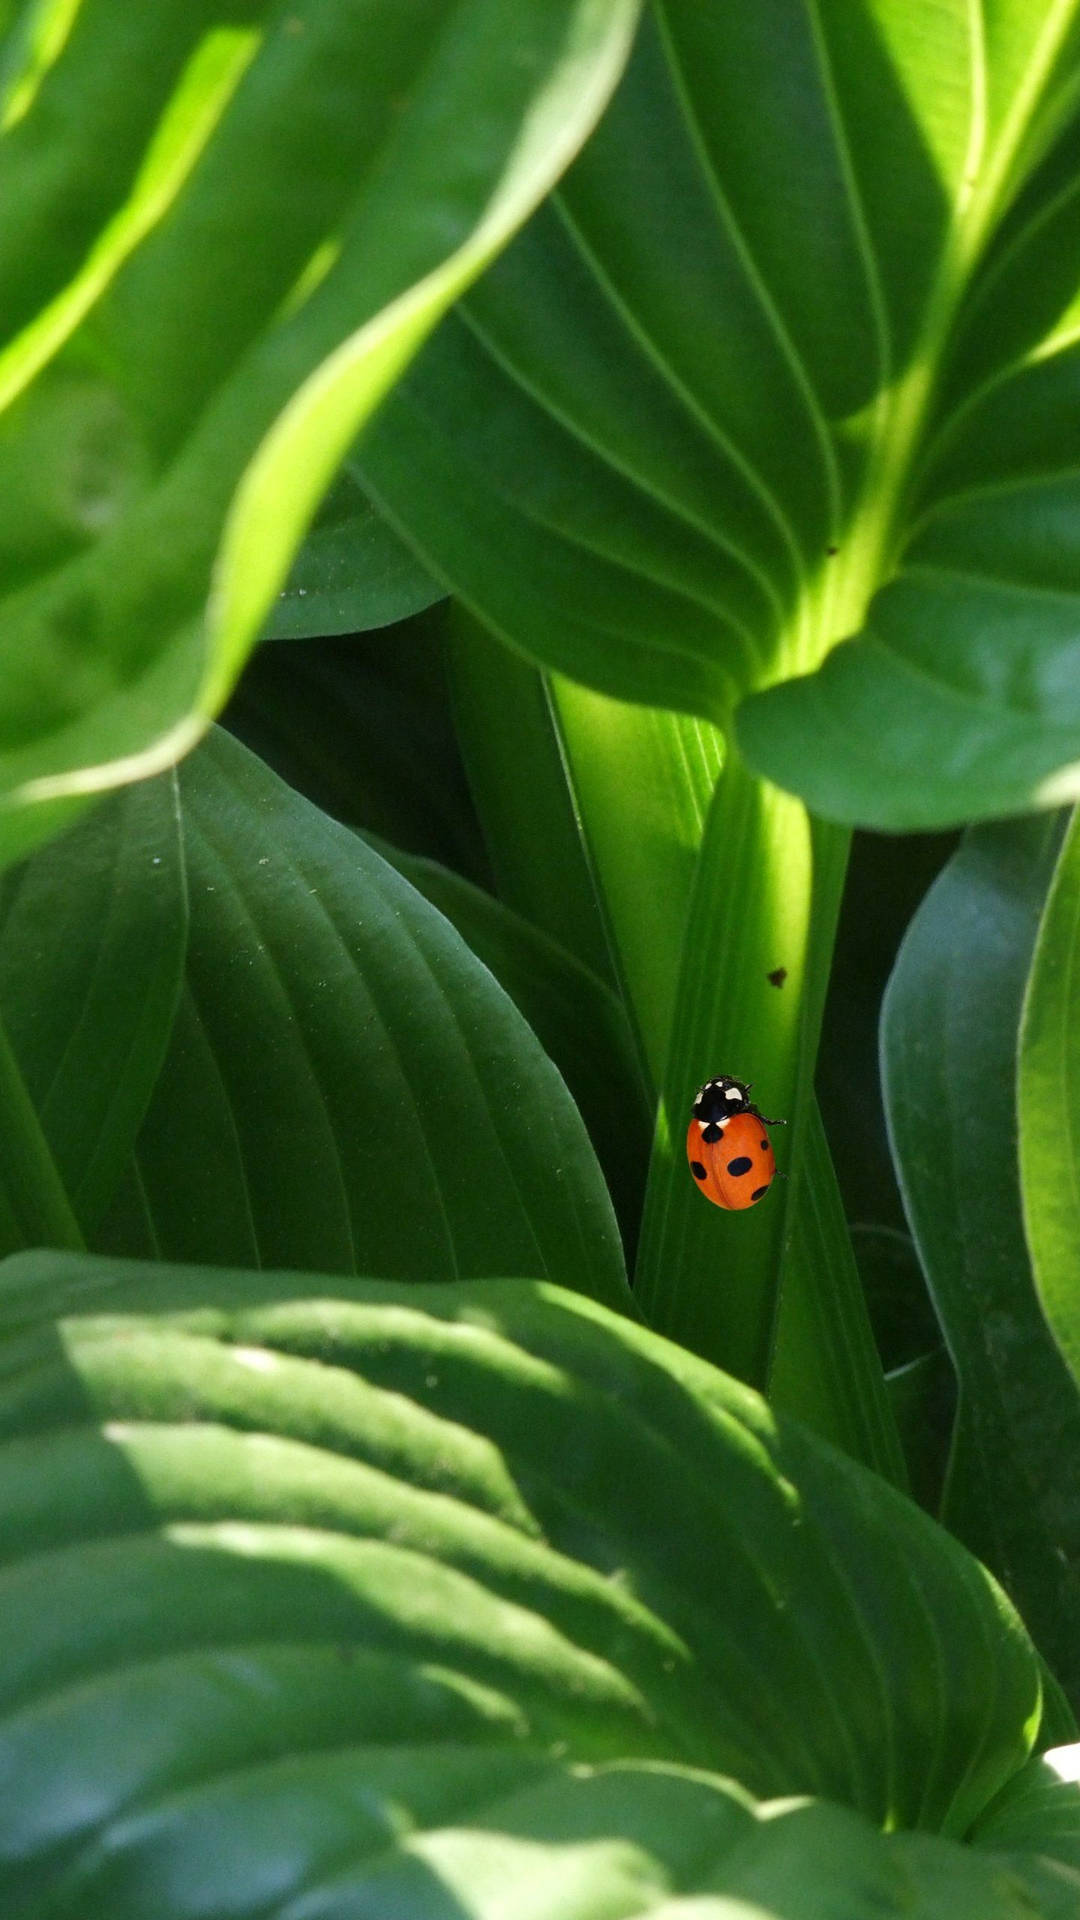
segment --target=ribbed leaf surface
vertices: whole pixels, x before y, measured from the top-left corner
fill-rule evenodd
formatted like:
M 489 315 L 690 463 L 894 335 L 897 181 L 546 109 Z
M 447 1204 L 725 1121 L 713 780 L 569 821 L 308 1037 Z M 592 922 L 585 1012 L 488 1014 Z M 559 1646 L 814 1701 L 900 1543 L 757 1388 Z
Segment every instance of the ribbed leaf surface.
M 123 1180 L 94 1244 L 107 1251 L 347 1272 L 373 1268 L 415 1279 L 509 1272 L 582 1282 L 613 1306 L 631 1309 L 612 1206 L 585 1129 L 561 1078 L 520 1014 L 448 922 L 359 838 L 295 794 L 227 734 L 216 730 L 181 769 L 180 792 L 191 906 L 183 991 L 164 1064 Z
M 544 662 L 611 693 L 724 719 L 739 705 L 738 736 L 754 767 L 828 817 L 883 826 L 942 824 L 1046 803 L 1076 790 L 1080 742 L 1077 358 L 1080 10 L 1072 0 L 655 0 L 626 78 L 583 156 L 506 255 L 454 312 L 359 449 L 357 470 L 424 560 L 506 638 Z
M 611 1912 L 630 1846 L 659 1849 L 666 1884 L 783 1889 L 776 1912 L 804 1914 L 770 1844 L 727 1863 L 725 1831 L 746 1836 L 745 1802 L 706 1782 L 678 1789 L 650 1773 L 591 1787 L 566 1767 L 645 1759 L 715 1769 L 757 1794 L 817 1793 L 870 1819 L 960 1834 L 1026 1758 L 1038 1705 L 1037 1663 L 1013 1614 L 976 1562 L 908 1502 L 707 1366 L 578 1296 L 513 1281 L 414 1288 L 290 1275 L 113 1264 L 59 1254 L 12 1260 L 3 1272 L 0 1424 L 2 1870 L 6 1912 L 30 1914 L 39 1889 L 63 1889 L 54 1912 L 126 1915 L 274 1911 L 335 1914 L 396 1911 L 389 1889 L 413 1886 L 412 1913 L 443 1915 L 422 1861 L 458 1859 L 466 1912 L 494 1913 L 497 1886 L 538 1914 Z M 880 1843 L 847 1814 L 814 1817 L 874 1855 Z M 421 1843 L 413 1828 L 451 1827 L 472 1837 Z M 584 1851 L 577 1893 L 565 1846 L 604 1838 Z M 522 1819 L 533 1853 L 499 1842 Z M 694 1793 L 712 1810 L 695 1838 Z

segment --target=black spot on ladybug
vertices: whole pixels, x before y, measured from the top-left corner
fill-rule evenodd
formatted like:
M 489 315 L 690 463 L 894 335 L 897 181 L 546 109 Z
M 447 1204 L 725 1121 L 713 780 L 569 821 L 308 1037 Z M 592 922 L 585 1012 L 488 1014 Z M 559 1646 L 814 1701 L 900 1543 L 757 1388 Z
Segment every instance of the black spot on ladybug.
M 750 1171 L 752 1166 L 752 1160 L 746 1156 L 740 1156 L 727 1163 L 727 1172 L 734 1177 L 741 1177 Z
M 759 1201 L 765 1194 L 768 1190 L 768 1186 L 764 1185 L 753 1191 L 751 1198 L 752 1203 Z
M 704 1181 L 707 1176 L 707 1171 L 704 1165 L 696 1160 L 689 1163 L 693 1177 L 700 1181 Z
M 762 1151 L 768 1150 L 769 1144 L 768 1139 L 762 1138 L 759 1144 Z
M 715 1122 L 711 1122 L 702 1132 L 702 1141 L 708 1144 L 712 1144 L 722 1139 L 722 1128 Z
M 770 984 L 777 988 L 782 987 L 787 977 L 787 969 L 783 967 L 779 967 L 767 973 L 767 979 Z

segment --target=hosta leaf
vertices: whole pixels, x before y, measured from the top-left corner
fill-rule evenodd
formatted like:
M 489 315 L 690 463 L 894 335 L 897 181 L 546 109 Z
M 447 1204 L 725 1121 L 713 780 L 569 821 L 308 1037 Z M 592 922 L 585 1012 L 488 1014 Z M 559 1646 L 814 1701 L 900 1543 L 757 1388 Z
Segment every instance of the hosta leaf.
M 582 1122 L 558 1073 L 510 1001 L 445 920 L 362 841 L 293 793 L 230 736 L 217 730 L 181 770 L 180 791 L 192 916 L 183 991 L 168 1053 L 123 1186 L 94 1243 L 109 1250 L 350 1272 L 373 1267 L 405 1277 L 456 1277 L 463 1269 L 579 1279 L 612 1305 L 631 1307 L 611 1204 Z
M 614 954 L 584 836 L 581 811 L 568 770 L 557 723 L 554 692 L 545 677 L 493 641 L 483 628 L 452 604 L 448 609 L 448 659 L 456 730 L 499 896 L 598 976 L 615 986 Z
M 587 1127 L 606 1180 L 627 1247 L 634 1244 L 641 1210 L 652 1126 L 652 1108 L 623 1004 L 603 982 L 541 931 L 480 888 L 433 861 L 408 857 L 380 842 L 378 851 L 457 928 L 470 950 L 487 966 L 522 1014 L 565 1079 Z
M 422 616 L 363 636 L 260 646 L 248 663 L 221 722 L 291 785 L 336 819 L 378 835 L 410 853 L 429 856 L 484 881 L 490 874 L 454 733 L 439 626 Z
M 160 767 L 190 745 L 222 701 L 287 572 L 294 549 L 349 440 L 433 323 L 553 182 L 596 118 L 623 62 L 636 0 L 349 0 L 247 0 L 239 9 L 208 0 L 132 9 L 126 0 L 41 0 L 10 31 L 0 158 L 0 194 L 10 211 L 0 250 L 0 300 L 8 328 L 0 352 L 0 485 L 11 508 L 0 545 L 3 851 L 52 826 L 19 813 Z
M 1072 1744 L 1041 1752 L 1018 1771 L 977 1822 L 972 1833 L 977 1844 L 1000 1850 L 1035 1851 L 1080 1869 L 1080 1745 Z
M 596 1836 L 658 1851 L 659 1890 L 735 1891 L 797 1916 L 851 1847 L 894 1885 L 868 1821 L 961 1834 L 1027 1759 L 1038 1711 L 1037 1659 L 1007 1603 L 966 1551 L 903 1498 L 702 1362 L 573 1293 L 510 1280 L 427 1287 L 36 1255 L 8 1262 L 0 1285 L 0 1622 L 5 1654 L 0 1682 L 1 1880 L 6 1912 L 22 1914 L 42 1892 L 65 1913 L 183 1913 L 407 1911 L 442 1916 L 415 1827 L 463 1827 L 473 1839 L 437 1844 L 433 1858 L 471 1855 L 476 1907 L 530 1873 L 554 1875 L 537 1913 L 576 1912 L 559 1848 Z M 809 1820 L 817 1844 L 727 1846 L 747 1834 L 747 1798 L 723 1783 L 671 1784 L 670 1764 L 720 1771 L 754 1794 L 816 1793 L 839 1804 Z M 578 1861 L 593 1901 L 628 1867 L 625 1844 Z M 508 1850 L 477 1835 L 519 1831 L 542 1848 Z M 957 1880 L 991 1874 L 940 1848 Z M 358 1892 L 372 1871 L 384 1898 Z
M 610 693 L 724 719 L 737 707 L 737 737 L 753 767 L 830 818 L 886 826 L 939 824 L 1046 804 L 1080 788 L 1080 569 L 1075 492 L 1080 430 L 1077 394 L 1080 12 L 1075 0 L 768 0 L 655 0 L 624 82 L 584 154 L 506 254 L 454 311 L 359 447 L 355 468 L 393 523 L 499 634 L 538 659 Z
M 62 1221 L 67 1208 L 83 1235 L 93 1234 L 126 1166 L 164 1057 L 180 990 L 186 941 L 186 889 L 174 778 L 169 774 L 118 793 L 64 835 L 0 879 L 0 1026 L 10 1058 L 0 1130 L 0 1164 L 22 1163 L 15 1184 L 15 1217 L 4 1224 L 8 1250 L 39 1241 L 71 1238 Z M 40 1181 L 52 1186 L 59 1208 L 41 1206 Z M 28 1172 L 31 1152 L 39 1169 L 38 1181 Z
M 905 939 L 885 1001 L 882 1031 L 883 1078 L 894 1155 L 909 1218 L 957 1374 L 959 1394 L 955 1440 L 944 1509 L 948 1523 L 993 1567 L 1015 1598 L 1039 1644 L 1075 1703 L 1080 1694 L 1075 1626 L 1080 1590 L 1080 1397 L 1046 1326 L 1025 1248 L 1017 1157 L 1016 1080 L 1021 1000 L 1059 838 L 1058 821 L 1042 818 L 975 828 L 930 890 Z
M 327 494 L 295 559 L 286 585 L 281 591 L 264 628 L 264 638 L 287 639 L 350 633 L 385 627 L 425 609 L 442 597 L 443 589 L 432 581 L 400 538 L 375 511 L 349 473 L 342 473 Z
M 1020 1157 L 1024 1221 L 1039 1298 L 1076 1388 L 1080 1385 L 1080 1285 L 1077 1280 L 1080 1233 L 1077 1130 L 1080 1117 L 1080 1038 L 1075 979 L 1077 937 L 1080 930 L 1080 823 L 1075 815 L 1062 850 L 1039 929 L 1024 1006 L 1019 1065 Z

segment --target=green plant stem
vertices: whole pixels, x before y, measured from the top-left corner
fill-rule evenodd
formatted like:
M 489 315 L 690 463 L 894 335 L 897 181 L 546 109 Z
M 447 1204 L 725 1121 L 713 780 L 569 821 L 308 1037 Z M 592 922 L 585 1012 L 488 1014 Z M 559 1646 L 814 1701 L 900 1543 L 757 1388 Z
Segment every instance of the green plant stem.
M 558 675 L 547 682 L 566 771 L 574 789 L 576 813 L 608 932 L 613 961 L 638 1039 L 644 1068 L 655 1094 L 662 1084 L 678 990 L 684 928 L 702 837 L 723 758 L 723 739 L 717 727 L 689 715 L 617 701 Z
M 736 859 L 730 812 L 715 813 L 702 851 L 724 748 L 718 729 L 686 715 L 615 701 L 557 675 L 545 682 L 458 613 L 453 653 L 459 727 L 492 858 L 521 908 L 579 952 L 595 948 L 599 908 L 614 966 L 637 1035 L 643 1070 L 655 1093 L 666 1087 L 671 1037 L 699 969 L 705 1021 L 716 1013 L 717 921 L 730 939 L 729 966 L 749 963 L 760 989 L 753 1019 L 727 1040 L 689 1039 L 701 1071 L 678 1071 L 674 1154 L 663 1117 L 653 1159 L 653 1206 L 658 1177 L 670 1181 L 673 1207 L 685 1207 L 706 1244 L 700 1254 L 705 1296 L 676 1325 L 660 1316 L 672 1310 L 664 1273 L 656 1270 L 648 1297 L 639 1267 L 639 1299 L 664 1330 L 728 1365 L 714 1318 L 727 1281 L 716 1272 L 717 1245 L 729 1229 L 743 1248 L 770 1216 L 722 1218 L 695 1195 L 683 1162 L 682 1135 L 694 1085 L 732 1059 L 736 1071 L 760 1076 L 763 1102 L 784 1082 L 765 1059 L 779 1017 L 783 1053 L 803 1088 L 809 1089 L 847 854 L 848 834 L 810 821 L 799 803 L 760 785 L 741 765 L 726 798 L 756 817 L 744 868 Z M 783 1162 L 804 1171 L 769 1198 L 776 1247 L 764 1267 L 764 1352 L 778 1312 L 769 1394 L 852 1455 L 903 1485 L 903 1462 L 824 1135 L 810 1094 L 803 1160 L 783 1133 L 778 1142 Z M 803 974 L 793 963 L 795 921 L 802 927 Z M 765 978 L 778 965 L 789 971 L 779 988 Z M 746 985 L 735 989 L 735 1006 L 750 1006 Z M 762 921 L 766 896 L 773 902 L 771 923 Z M 765 1108 L 795 1115 L 794 1104 Z
M 564 764 L 544 676 L 505 646 L 456 604 L 446 610 L 447 659 L 457 735 L 500 898 L 608 983 L 615 984 L 608 941 L 584 846 L 573 787 Z
M 766 1384 L 783 1257 L 791 1236 L 794 1186 L 784 1180 L 757 1211 L 728 1215 L 703 1203 L 685 1171 L 684 1135 L 695 1087 L 714 1074 L 727 1073 L 752 1082 L 763 1111 L 788 1122 L 776 1143 L 782 1170 L 800 1166 L 812 1092 L 812 1071 L 832 933 L 841 890 L 846 838 L 833 829 L 814 827 L 800 801 L 752 775 L 733 749 L 727 758 L 705 830 L 686 927 L 681 976 L 643 1223 L 636 1287 L 652 1324 L 760 1388 Z

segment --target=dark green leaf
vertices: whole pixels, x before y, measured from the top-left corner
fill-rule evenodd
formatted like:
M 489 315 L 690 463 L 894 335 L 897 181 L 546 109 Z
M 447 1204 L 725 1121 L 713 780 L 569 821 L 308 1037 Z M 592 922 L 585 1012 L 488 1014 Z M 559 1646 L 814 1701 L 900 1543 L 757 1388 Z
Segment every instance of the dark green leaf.
M 999 1850 L 1031 1851 L 1059 1860 L 1080 1871 L 1080 1745 L 1072 1744 L 1041 1753 L 1018 1772 L 975 1824 L 972 1836 L 976 1844 Z
M 1020 1008 L 1039 918 L 1059 839 L 1058 822 L 1043 818 L 973 830 L 932 888 L 902 947 L 883 1011 L 883 1072 L 891 1137 L 907 1211 L 959 1382 L 957 1429 L 944 1511 L 949 1523 L 994 1568 L 1021 1608 L 1038 1644 L 1075 1702 L 1080 1692 L 1076 1616 L 1080 1593 L 1080 1398 L 1044 1321 L 1025 1248 L 1020 1202 L 1015 1095 Z
M 330 489 L 294 561 L 292 570 L 264 628 L 265 638 L 287 639 L 352 633 L 389 626 L 428 607 L 441 598 L 444 590 L 429 577 L 404 543 L 378 515 L 348 472 L 342 472 Z
M 784 1251 L 783 1275 L 768 1371 L 769 1403 L 797 1416 L 820 1434 L 906 1490 L 908 1474 L 893 1402 L 888 1396 L 830 1152 L 816 1103 L 812 1101 L 804 1134 L 798 1183 L 791 1207 L 791 1237 Z
M 890 1403 L 902 1444 L 911 1493 L 929 1512 L 940 1512 L 956 1408 L 956 1378 L 946 1349 L 939 1345 L 886 1374 Z
M 848 1848 L 898 1893 L 919 1870 L 887 1867 L 867 1820 L 961 1835 L 1027 1758 L 1038 1713 L 1038 1662 L 1005 1599 L 962 1548 L 907 1501 L 701 1362 L 577 1295 L 516 1281 L 406 1287 L 291 1275 L 127 1264 L 39 1254 L 8 1262 L 0 1289 L 0 1553 L 0 1755 L 5 1801 L 0 1870 L 6 1912 L 24 1916 L 40 1892 L 63 1912 L 167 1919 L 196 1911 L 403 1912 L 443 1920 L 447 1885 L 471 1892 L 466 1912 L 528 1912 L 532 1874 L 552 1873 L 532 1912 L 576 1912 L 560 1848 L 604 1834 L 658 1849 L 673 1885 L 762 1899 L 766 1913 L 819 1914 Z M 669 1768 L 629 1768 L 622 1792 L 604 1762 L 645 1760 L 712 1769 L 757 1794 L 818 1794 L 841 1805 L 805 1817 L 774 1853 L 767 1833 L 729 1857 L 722 1833 L 747 1828 L 744 1792 L 693 1776 L 684 1813 Z M 461 1880 L 418 1881 L 415 1827 L 458 1827 Z M 963 1851 L 908 1839 L 899 1858 L 993 1886 Z M 628 1859 L 621 1843 L 578 1865 L 608 1915 Z M 531 1850 L 505 1852 L 494 1839 L 535 1787 Z M 536 1811 L 554 1780 L 556 1802 L 547 1822 Z M 412 1891 L 401 1908 L 384 1904 L 398 1884 Z M 694 1838 L 694 1795 L 708 1817 Z M 503 1905 L 487 1907 L 493 1874 Z
M 192 907 L 184 990 L 170 1047 L 124 1187 L 97 1241 L 109 1251 L 354 1272 L 363 1267 L 413 1278 L 514 1271 L 581 1282 L 614 1305 L 629 1306 L 614 1216 L 587 1135 L 562 1080 L 513 1006 L 454 930 L 363 842 L 297 796 L 230 737 L 218 730 L 181 771 L 180 792 Z
M 454 607 L 450 615 L 448 655 L 458 736 L 500 897 L 602 979 L 614 985 L 613 956 L 583 833 L 580 811 L 559 736 L 553 689 L 539 673 L 493 641 L 480 625 Z
M 93 1234 L 126 1166 L 164 1057 L 181 986 L 187 931 L 186 889 L 174 776 L 166 775 L 113 795 L 60 839 L 0 879 L 0 1017 L 59 1183 L 85 1235 Z M 9 1109 L 0 1128 L 9 1150 L 20 1123 Z M 16 1246 L 38 1237 L 24 1231 Z
M 481 889 L 432 861 L 411 858 L 381 842 L 377 850 L 452 923 L 473 953 L 487 966 L 522 1014 L 565 1079 L 588 1130 L 608 1185 L 626 1247 L 634 1244 L 642 1205 L 652 1126 L 652 1110 L 623 1005 L 606 985 L 544 934 Z
M 291 785 L 338 820 L 376 834 L 411 853 L 432 857 L 484 882 L 490 874 L 453 730 L 439 623 L 423 616 L 362 637 L 261 646 L 250 660 L 223 717 L 223 723 Z

